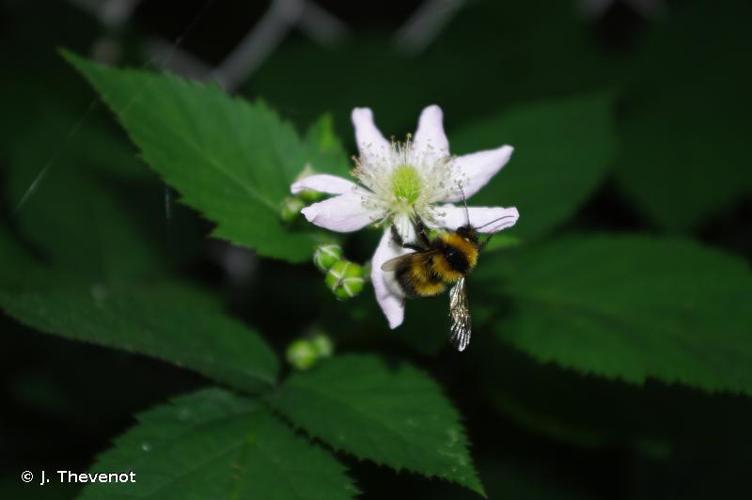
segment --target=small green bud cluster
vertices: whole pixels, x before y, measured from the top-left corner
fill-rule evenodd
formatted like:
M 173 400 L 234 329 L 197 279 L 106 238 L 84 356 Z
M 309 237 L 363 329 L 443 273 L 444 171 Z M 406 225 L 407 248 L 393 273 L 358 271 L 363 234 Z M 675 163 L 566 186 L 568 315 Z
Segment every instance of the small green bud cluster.
M 286 358 L 290 365 L 299 370 L 307 370 L 316 364 L 320 359 L 332 356 L 334 350 L 332 341 L 325 333 L 318 333 L 309 337 L 298 339 L 289 344 L 286 350 Z
M 333 265 L 342 260 L 343 252 L 341 246 L 334 244 L 324 244 L 316 248 L 313 257 L 313 261 L 317 268 L 325 274 Z
M 355 297 L 363 290 L 366 279 L 366 272 L 363 266 L 347 260 L 343 258 L 343 250 L 338 244 L 324 244 L 316 248 L 313 257 L 313 262 L 320 271 L 325 274 L 325 282 L 327 286 L 339 300 L 344 300 Z
M 340 260 L 331 267 L 327 272 L 325 280 L 326 284 L 339 300 L 345 300 L 357 296 L 363 289 L 365 282 L 365 274 L 363 266 L 346 260 Z

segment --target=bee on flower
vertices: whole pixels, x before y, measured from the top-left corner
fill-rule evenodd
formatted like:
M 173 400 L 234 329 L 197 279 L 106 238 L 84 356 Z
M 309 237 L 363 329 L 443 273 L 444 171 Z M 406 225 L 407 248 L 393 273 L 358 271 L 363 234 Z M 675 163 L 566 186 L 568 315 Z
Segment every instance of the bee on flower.
M 450 314 L 452 318 L 452 340 L 460 350 L 464 349 L 470 337 L 470 320 L 465 287 L 465 277 L 475 266 L 482 244 L 478 233 L 492 234 L 515 225 L 519 215 L 516 208 L 466 206 L 465 202 L 483 187 L 509 160 L 514 148 L 509 145 L 459 156 L 451 155 L 444 130 L 442 109 L 433 104 L 422 111 L 415 134 L 404 142 L 388 141 L 375 125 L 372 112 L 367 108 L 354 108 L 352 115 L 359 155 L 352 172 L 356 182 L 328 174 L 309 175 L 293 183 L 290 190 L 294 194 L 309 190 L 334 195 L 300 210 L 309 222 L 332 231 L 349 233 L 374 224 L 383 228 L 383 235 L 372 258 L 371 276 L 376 298 L 392 330 L 404 321 L 405 299 L 409 297 L 436 295 L 450 286 Z M 430 239 L 428 229 L 440 230 L 440 236 Z

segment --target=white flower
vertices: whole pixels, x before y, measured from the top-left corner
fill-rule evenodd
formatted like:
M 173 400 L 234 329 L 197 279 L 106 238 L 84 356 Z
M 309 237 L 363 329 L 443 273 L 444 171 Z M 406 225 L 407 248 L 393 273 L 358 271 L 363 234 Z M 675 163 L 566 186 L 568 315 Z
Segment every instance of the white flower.
M 394 242 L 389 228 L 393 223 L 405 242 L 414 242 L 415 234 L 410 217 L 417 213 L 429 227 L 453 230 L 468 223 L 465 207 L 450 204 L 470 197 L 482 188 L 508 161 L 513 150 L 509 145 L 460 156 L 451 156 L 443 125 L 443 115 L 439 106 L 433 105 L 422 110 L 414 137 L 403 143 L 387 141 L 375 125 L 369 108 L 355 108 L 352 114 L 359 154 L 353 174 L 359 183 L 331 175 L 311 175 L 296 182 L 290 187 L 293 195 L 308 189 L 337 196 L 308 206 L 301 211 L 309 221 L 321 227 L 338 232 L 353 232 L 373 223 L 384 224 L 384 233 L 372 259 L 371 278 L 377 300 L 392 328 L 399 326 L 404 320 L 404 296 L 392 273 L 381 271 L 382 264 L 391 258 L 410 252 Z M 493 233 L 514 225 L 518 218 L 517 208 L 485 207 L 468 207 L 469 222 L 482 233 Z

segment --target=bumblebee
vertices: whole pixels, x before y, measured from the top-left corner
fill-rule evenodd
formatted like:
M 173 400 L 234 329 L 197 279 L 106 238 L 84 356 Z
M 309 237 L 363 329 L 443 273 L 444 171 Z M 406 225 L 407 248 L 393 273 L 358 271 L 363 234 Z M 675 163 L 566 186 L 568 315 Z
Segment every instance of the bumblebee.
M 394 226 L 391 227 L 392 237 L 396 244 L 415 251 L 384 262 L 381 269 L 386 272 L 393 272 L 396 280 L 407 298 L 436 296 L 442 294 L 449 286 L 450 342 L 461 352 L 469 345 L 471 334 L 471 317 L 468 300 L 466 282 L 467 275 L 476 267 L 479 254 L 488 239 L 480 243 L 477 228 L 473 227 L 469 222 L 453 231 L 444 231 L 434 238 L 429 238 L 423 221 L 417 216 L 412 220 L 417 237 L 416 242 L 405 243 Z

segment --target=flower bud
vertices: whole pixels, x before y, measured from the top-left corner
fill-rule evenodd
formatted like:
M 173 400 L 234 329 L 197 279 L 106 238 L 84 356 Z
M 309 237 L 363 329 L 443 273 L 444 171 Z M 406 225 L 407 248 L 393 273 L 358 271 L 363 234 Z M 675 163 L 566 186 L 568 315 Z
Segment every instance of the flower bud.
M 328 271 L 325 280 L 326 284 L 339 300 L 345 300 L 356 296 L 362 291 L 365 281 L 364 275 L 365 275 L 363 267 L 355 263 L 344 260 L 340 260 L 333 265 Z
M 286 359 L 293 367 L 299 370 L 305 370 L 311 368 L 316 362 L 318 358 L 318 351 L 315 345 L 310 341 L 306 339 L 299 339 L 292 342 L 286 349 Z
M 313 330 L 317 332 L 304 338 L 295 340 L 286 348 L 286 359 L 293 367 L 299 370 L 307 370 L 316 364 L 320 359 L 329 357 L 333 354 L 334 348 L 332 341 L 327 335 L 319 330 Z
M 343 253 L 341 246 L 334 244 L 327 244 L 318 246 L 316 249 L 313 256 L 313 261 L 317 268 L 323 272 L 327 272 L 334 264 L 341 260 Z
M 311 190 L 304 190 L 299 192 L 297 196 L 305 203 L 311 203 L 316 202 L 322 200 L 325 196 L 325 194 L 317 191 Z
M 282 202 L 280 210 L 280 216 L 283 221 L 288 223 L 292 222 L 297 219 L 301 210 L 305 205 L 301 199 L 297 197 L 286 197 Z
M 333 344 L 331 340 L 327 335 L 322 333 L 318 333 L 311 338 L 310 341 L 314 347 L 319 357 L 329 357 L 333 354 L 334 348 Z
M 299 192 L 297 196 L 305 203 L 311 203 L 316 202 L 322 200 L 325 196 L 324 194 L 317 191 L 309 190 L 304 190 Z M 317 173 L 310 164 L 306 164 L 303 169 L 297 177 L 296 181 L 315 174 Z

